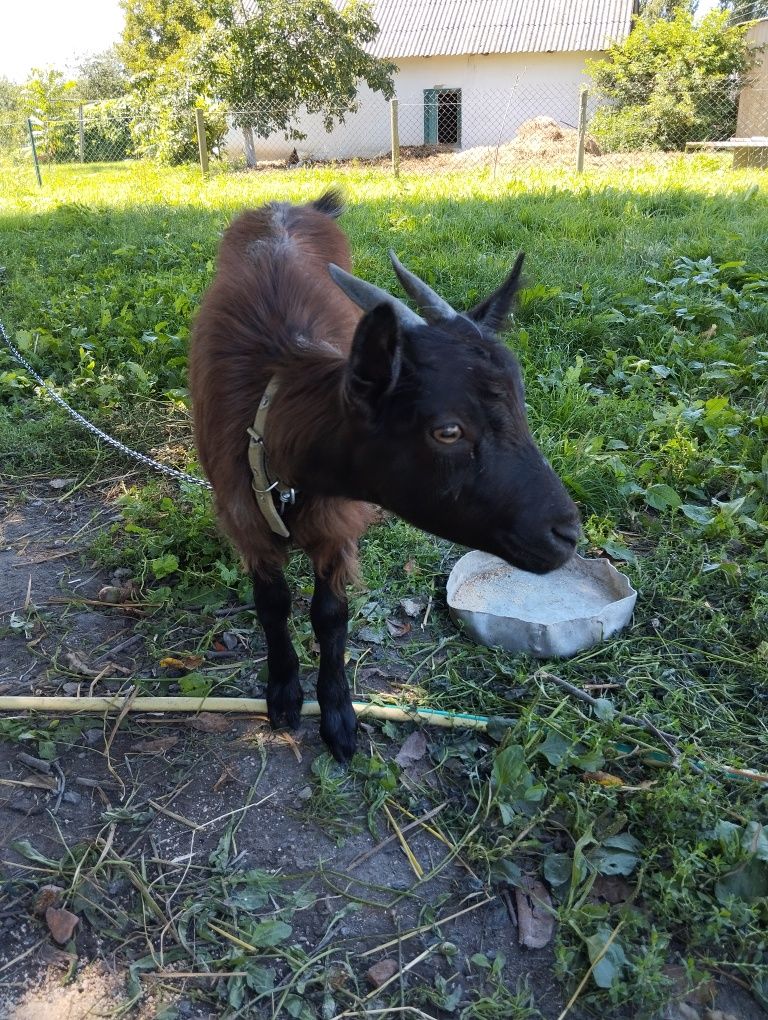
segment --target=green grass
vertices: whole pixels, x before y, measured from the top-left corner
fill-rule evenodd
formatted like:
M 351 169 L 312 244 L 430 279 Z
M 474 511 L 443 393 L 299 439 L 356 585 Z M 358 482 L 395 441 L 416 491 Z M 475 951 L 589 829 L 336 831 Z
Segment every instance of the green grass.
M 481 175 L 395 181 L 380 170 L 321 170 L 239 176 L 145 166 L 46 168 L 44 189 L 17 174 L 3 184 L 0 232 L 6 270 L 0 276 L 0 318 L 37 366 L 73 403 L 132 446 L 159 449 L 180 465 L 193 465 L 184 376 L 190 320 L 211 274 L 219 234 L 239 208 L 268 200 L 313 198 L 328 184 L 341 184 L 350 205 L 344 218 L 358 273 L 391 288 L 388 246 L 455 304 L 468 306 L 499 281 L 519 248 L 527 251 L 527 288 L 508 338 L 524 365 L 533 431 L 583 508 L 587 548 L 617 556 L 640 593 L 634 624 L 622 637 L 545 669 L 577 685 L 607 684 L 598 710 L 567 699 L 536 662 L 467 644 L 451 627 L 444 607 L 444 578 L 459 551 L 393 520 L 373 529 L 364 541 L 362 590 L 352 594 L 351 665 L 365 661 L 373 632 L 380 655 L 402 666 L 401 699 L 433 707 L 518 718 L 497 749 L 473 738 L 435 739 L 431 751 L 439 774 L 464 776 L 451 821 L 453 833 L 472 833 L 465 850 L 484 880 L 515 884 L 523 873 L 547 877 L 558 911 L 557 970 L 569 994 L 611 932 L 621 925 L 611 951 L 578 1000 L 597 1015 L 638 1002 L 649 1016 L 670 998 L 665 964 L 682 964 L 693 985 L 706 971 L 733 973 L 768 1006 L 768 848 L 759 827 L 768 821 L 766 785 L 724 771 L 729 767 L 766 772 L 768 689 L 768 248 L 768 178 L 756 171 L 724 172 L 722 161 L 702 156 L 661 169 L 595 177 L 532 171 L 524 180 L 494 181 Z M 207 609 L 248 593 L 231 554 L 217 539 L 205 496 L 150 481 L 123 500 L 132 542 L 118 549 L 110 536 L 96 546 L 103 561 L 131 565 L 154 602 Z M 91 440 L 35 394 L 21 371 L 0 352 L 0 444 L 8 477 L 94 466 Z M 374 816 L 384 794 L 410 802 L 370 765 L 357 764 L 353 783 L 318 771 L 315 809 L 341 835 L 355 795 Z M 430 628 L 395 644 L 385 629 L 404 595 L 434 600 Z M 528 1015 L 525 995 L 503 987 L 489 970 L 488 991 L 465 1016 Z M 613 906 L 591 894 L 598 876 L 613 868 L 626 876 L 634 895 Z M 657 736 L 619 720 L 622 713 L 644 718 L 676 737 L 676 759 Z M 305 665 L 313 660 L 309 623 L 301 614 L 293 624 Z M 308 592 L 311 575 L 298 557 L 291 568 L 294 587 Z M 603 786 L 588 775 L 602 769 L 623 783 Z M 101 450 L 105 473 L 122 463 Z

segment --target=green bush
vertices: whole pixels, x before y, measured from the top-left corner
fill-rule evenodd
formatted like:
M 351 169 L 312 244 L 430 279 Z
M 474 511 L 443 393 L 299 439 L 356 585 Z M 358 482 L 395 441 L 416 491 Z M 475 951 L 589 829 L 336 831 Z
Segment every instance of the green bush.
M 131 108 L 129 99 L 124 97 L 119 99 L 107 100 L 83 106 L 83 152 L 80 145 L 80 120 L 78 108 L 74 107 L 66 118 L 44 122 L 37 130 L 36 144 L 39 158 L 43 163 L 98 162 L 115 162 L 130 158 L 135 155 L 130 126 Z
M 105 100 L 86 108 L 84 114 L 85 162 L 118 161 L 131 158 L 135 155 L 130 126 L 130 100 L 125 98 Z
M 753 62 L 754 52 L 749 47 L 743 26 L 728 27 L 728 14 L 713 12 L 696 25 L 690 13 L 682 9 L 672 20 L 637 21 L 624 44 L 611 46 L 605 59 L 587 62 L 588 70 L 600 93 L 609 102 L 593 118 L 590 129 L 605 151 L 615 151 L 654 148 L 666 150 L 683 149 L 687 141 L 725 139 L 734 133 L 739 89 Z
M 198 147 L 195 124 L 195 108 L 201 106 L 204 112 L 208 151 L 221 144 L 228 129 L 226 114 L 221 106 L 205 100 L 195 100 L 184 91 L 179 91 L 159 80 L 146 92 L 133 96 L 134 110 L 130 128 L 137 155 L 173 165 L 195 161 L 198 157 Z

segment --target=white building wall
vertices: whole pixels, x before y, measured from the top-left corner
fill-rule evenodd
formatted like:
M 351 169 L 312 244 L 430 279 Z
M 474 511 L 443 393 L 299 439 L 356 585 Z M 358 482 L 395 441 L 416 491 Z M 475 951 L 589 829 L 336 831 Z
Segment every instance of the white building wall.
M 401 59 L 395 81 L 400 110 L 399 122 L 401 146 L 424 145 L 424 90 L 443 87 L 462 90 L 461 129 L 461 149 L 511 140 L 521 122 L 539 115 L 547 115 L 564 124 L 576 127 L 580 87 L 588 82 L 585 72 L 585 58 L 601 56 L 597 53 L 528 54 L 417 58 Z M 324 159 L 369 157 L 390 152 L 390 115 L 388 102 L 365 87 L 359 93 L 360 109 L 330 133 L 325 132 L 319 115 L 304 116 L 298 125 L 308 138 L 300 141 L 285 140 L 280 133 L 256 141 L 257 160 L 286 159 L 295 147 L 300 158 Z M 233 128 L 226 141 L 227 154 L 235 156 L 243 153 L 242 131 Z

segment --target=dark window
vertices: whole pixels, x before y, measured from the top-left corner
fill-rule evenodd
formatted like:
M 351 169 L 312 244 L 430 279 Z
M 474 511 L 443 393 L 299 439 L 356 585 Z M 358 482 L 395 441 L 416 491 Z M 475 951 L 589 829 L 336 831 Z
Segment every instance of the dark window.
M 457 145 L 461 143 L 461 89 L 450 89 L 437 88 L 424 90 L 424 144 L 433 144 L 437 143 Z
M 460 140 L 461 91 L 457 89 L 437 91 L 437 142 L 443 144 L 458 144 Z

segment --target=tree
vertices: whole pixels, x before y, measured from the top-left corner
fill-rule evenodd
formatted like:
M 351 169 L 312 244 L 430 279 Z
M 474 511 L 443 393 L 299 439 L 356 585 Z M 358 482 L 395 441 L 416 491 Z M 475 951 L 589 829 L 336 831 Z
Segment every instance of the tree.
M 24 141 L 25 135 L 24 120 L 22 114 L 24 98 L 21 86 L 4 76 L 0 76 L 0 154 L 4 155 L 17 149 Z
M 328 0 L 260 0 L 249 15 L 238 14 L 231 3 L 220 3 L 215 31 L 222 36 L 214 40 L 211 56 L 213 88 L 234 112 L 236 123 L 246 131 L 264 137 L 278 130 L 293 140 L 305 137 L 298 126 L 299 111 L 322 116 L 326 132 L 356 109 L 360 81 L 389 98 L 393 93 L 392 76 L 395 66 L 370 56 L 363 47 L 378 35 L 378 27 L 371 17 L 370 5 L 360 0 L 351 0 L 340 11 Z
M 246 4 L 233 0 L 123 0 L 127 23 L 119 51 L 132 74 L 133 87 L 143 109 L 141 129 L 150 134 L 168 130 L 168 115 L 162 127 L 157 123 L 164 110 L 175 108 L 174 123 L 183 112 L 203 103 L 212 114 L 215 102 L 232 111 L 236 122 L 245 132 L 249 163 L 255 160 L 254 134 L 264 137 L 278 130 L 294 140 L 304 137 L 298 124 L 301 111 L 321 115 L 327 131 L 356 108 L 360 82 L 391 97 L 394 65 L 372 58 L 363 48 L 379 33 L 367 2 L 351 0 L 340 10 L 329 0 L 260 0 Z
M 696 0 L 641 0 L 639 9 L 641 18 L 646 21 L 651 22 L 661 19 L 666 20 L 672 20 L 681 10 L 693 15 L 698 5 Z
M 129 84 L 129 76 L 126 68 L 118 54 L 117 47 L 114 46 L 103 52 L 81 58 L 76 68 L 75 76 L 78 87 L 78 97 L 84 102 L 92 102 L 120 97 L 127 92 Z
M 44 124 L 43 132 L 39 137 L 37 142 L 38 154 L 42 160 L 53 161 L 60 158 L 69 150 L 71 133 L 66 126 L 71 120 L 77 97 L 77 83 L 61 71 L 51 67 L 31 69 L 29 77 L 22 87 L 22 108 L 24 117 L 33 116 Z
M 211 3 L 206 0 L 120 0 L 125 16 L 124 27 L 120 43 L 116 47 L 118 55 L 129 72 L 133 75 L 151 74 L 160 68 L 170 58 L 175 58 L 189 44 L 190 40 L 204 32 L 212 23 Z
M 77 99 L 77 83 L 63 72 L 51 67 L 45 68 L 32 68 L 29 77 L 22 87 L 22 93 L 25 116 L 33 115 L 43 120 L 56 120 L 64 118 L 71 113 L 74 103 Z
M 208 91 L 207 69 L 196 60 L 199 48 L 214 20 L 211 0 L 120 0 L 125 16 L 124 30 L 116 51 L 129 73 L 132 111 L 131 129 L 137 154 L 172 163 L 194 160 L 197 149 L 193 120 L 194 107 L 201 106 L 206 112 L 206 129 L 209 147 L 220 141 L 227 128 L 225 115 L 217 109 Z
M 745 27 L 729 26 L 727 13 L 712 11 L 697 25 L 689 11 L 680 10 L 671 21 L 661 19 L 651 22 L 639 19 L 623 44 L 611 46 L 605 59 L 587 61 L 587 69 L 602 95 L 611 102 L 593 117 L 591 129 L 607 150 L 627 150 L 649 148 L 682 149 L 687 141 L 728 138 L 735 129 L 738 92 L 754 61 L 754 52 L 747 43 Z

